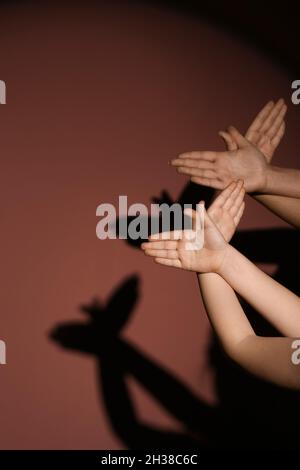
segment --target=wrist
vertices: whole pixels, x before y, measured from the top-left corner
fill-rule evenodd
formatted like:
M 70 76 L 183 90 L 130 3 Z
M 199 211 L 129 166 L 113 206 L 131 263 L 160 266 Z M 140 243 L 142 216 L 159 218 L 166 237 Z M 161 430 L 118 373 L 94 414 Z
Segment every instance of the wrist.
M 266 172 L 266 177 L 265 186 L 262 188 L 261 193 L 263 193 L 267 194 L 272 193 L 274 186 L 274 181 L 276 181 L 276 177 L 277 177 L 280 171 L 280 168 L 274 166 L 269 164 L 267 167 Z
M 247 191 L 250 192 L 254 196 L 258 194 L 266 193 L 270 184 L 270 180 L 272 179 L 273 172 L 273 168 L 271 165 L 267 164 L 267 165 L 259 170 L 258 169 L 259 173 L 257 176 L 257 180 L 255 186 L 252 191 Z
M 231 249 L 232 248 L 230 244 L 226 242 L 226 244 L 224 248 L 217 258 L 216 262 L 215 267 L 212 272 L 218 274 L 223 277 L 223 274 L 225 274 L 227 270 L 229 265 L 230 265 Z
M 217 268 L 214 272 L 226 280 L 226 279 L 232 268 L 234 263 L 233 264 L 234 259 L 235 249 L 228 243 L 227 242 L 223 255 L 222 259 Z

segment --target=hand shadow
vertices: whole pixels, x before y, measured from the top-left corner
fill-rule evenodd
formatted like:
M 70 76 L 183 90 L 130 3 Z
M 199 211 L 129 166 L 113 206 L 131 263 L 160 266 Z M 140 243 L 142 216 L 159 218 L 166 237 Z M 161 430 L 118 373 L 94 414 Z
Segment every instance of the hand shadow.
M 247 449 L 255 448 L 260 449 L 299 449 L 297 425 L 300 421 L 300 413 L 299 406 L 300 392 L 293 391 L 275 386 L 247 373 L 229 360 L 223 352 L 216 337 L 212 335 L 209 353 L 209 364 L 214 368 L 217 396 L 219 403 L 218 411 L 219 423 L 218 441 L 209 444 L 218 448 Z M 280 283 L 300 296 L 300 253 L 298 249 L 300 238 L 300 231 L 290 228 L 266 229 L 237 231 L 231 243 L 253 262 L 276 265 L 276 271 L 273 277 Z M 258 335 L 271 336 L 280 336 L 280 334 L 252 308 L 241 299 L 243 307 L 254 329 Z M 212 198 L 213 193 L 210 189 L 188 184 L 179 198 L 179 203 L 189 202 L 195 203 L 202 199 L 206 200 L 208 206 Z M 164 191 L 162 196 L 167 203 L 170 199 Z M 205 435 L 205 424 L 201 430 Z M 156 202 L 162 202 L 160 197 Z
M 152 203 L 160 205 L 166 204 L 170 207 L 174 204 L 178 204 L 182 209 L 184 204 L 187 205 L 191 205 L 194 209 L 200 200 L 204 200 L 207 207 L 211 201 L 214 194 L 214 190 L 210 188 L 202 187 L 194 183 L 189 183 L 185 186 L 177 201 L 173 200 L 167 191 L 163 190 L 160 196 L 156 197 L 152 197 Z M 162 216 L 140 216 L 140 225 L 148 227 L 146 237 L 138 237 L 136 240 L 128 236 L 128 232 L 126 232 L 127 237 L 126 242 L 133 247 L 139 248 L 142 242 L 146 240 L 150 234 L 158 233 L 167 230 L 171 230 L 182 229 L 183 225 L 186 228 L 190 228 L 191 219 L 187 216 L 183 216 L 179 221 L 171 212 L 169 226 L 165 229 L 162 224 Z M 112 221 L 109 224 L 109 231 L 119 237 L 120 233 L 120 227 L 129 226 L 132 221 L 136 218 L 132 216 L 127 216 L 126 219 L 122 217 Z
M 51 333 L 50 338 L 66 349 L 75 350 L 95 356 L 98 366 L 98 378 L 101 394 L 112 429 L 127 447 L 134 449 L 163 448 L 182 448 L 209 447 L 211 442 L 215 441 L 220 424 L 220 417 L 215 409 L 204 403 L 197 397 L 178 379 L 155 361 L 151 359 L 121 335 L 121 331 L 129 321 L 139 296 L 138 288 L 139 280 L 137 276 L 132 276 L 121 283 L 104 306 L 96 299 L 89 305 L 80 308 L 89 317 L 87 322 L 74 322 L 58 325 Z M 126 380 L 130 375 L 145 389 L 178 421 L 182 424 L 182 432 L 161 429 L 150 426 L 140 420 L 135 409 Z
M 138 276 L 132 276 L 120 285 L 104 307 L 97 300 L 81 309 L 90 317 L 87 322 L 68 323 L 54 328 L 51 338 L 66 348 L 95 355 L 98 365 L 99 385 L 106 410 L 113 430 L 126 446 L 133 449 L 144 448 L 173 448 L 258 449 L 299 449 L 297 425 L 300 421 L 299 392 L 281 388 L 250 375 L 230 361 L 222 351 L 215 336 L 212 336 L 209 352 L 209 363 L 214 369 L 218 405 L 213 408 L 197 397 L 171 373 L 151 359 L 121 335 L 121 330 L 129 320 L 138 298 Z M 274 278 L 299 295 L 300 257 L 298 250 L 299 234 L 295 229 L 278 229 L 238 231 L 233 240 L 234 246 L 255 262 L 276 264 L 277 268 Z M 158 429 L 139 420 L 126 381 L 129 376 L 133 377 L 170 413 L 182 424 L 182 432 Z M 201 199 L 211 201 L 213 191 L 189 183 L 177 202 L 194 204 Z M 241 302 L 257 334 L 269 336 L 279 335 L 275 329 L 265 322 L 249 305 Z M 171 202 L 167 194 L 163 192 L 162 197 L 166 202 Z M 138 247 L 142 240 L 138 240 L 131 246 Z M 160 197 L 156 202 L 163 202 Z

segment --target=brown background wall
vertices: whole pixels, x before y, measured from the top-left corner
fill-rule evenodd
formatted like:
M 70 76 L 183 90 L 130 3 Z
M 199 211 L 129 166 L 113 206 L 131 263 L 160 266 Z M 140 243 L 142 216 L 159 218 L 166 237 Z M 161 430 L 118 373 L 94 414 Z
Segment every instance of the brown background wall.
M 78 312 L 79 306 L 98 296 L 104 303 L 114 288 L 128 276 L 136 272 L 140 277 L 140 298 L 123 335 L 164 366 L 207 402 L 216 403 L 213 373 L 206 360 L 210 329 L 199 297 L 195 277 L 189 273 L 165 269 L 155 265 L 123 241 L 98 241 L 95 235 L 97 205 L 103 202 L 117 203 L 118 194 L 127 194 L 129 203 L 142 202 L 147 204 L 165 188 L 176 199 L 185 185 L 185 179 L 174 173 L 167 164 L 169 159 L 184 150 L 222 148 L 216 132 L 231 122 L 244 130 L 255 113 L 268 99 L 283 96 L 290 102 L 290 79 L 264 56 L 231 36 L 199 20 L 157 7 L 111 2 L 74 4 L 72 8 L 59 2 L 49 5 L 25 3 L 1 5 L 0 76 L 7 83 L 7 105 L 0 107 L 1 157 L 1 291 L 0 338 L 7 342 L 7 366 L 0 366 L 0 448 L 122 448 L 125 444 L 111 431 L 97 386 L 94 360 L 90 357 L 62 350 L 49 339 L 49 331 L 59 322 L 84 319 Z M 152 426 L 180 429 L 180 425 L 143 390 L 130 380 L 130 386 L 140 420 Z M 290 104 L 287 135 L 277 155 L 277 164 L 297 166 L 299 115 L 300 109 Z M 283 226 L 280 221 L 247 198 L 247 208 L 242 224 L 243 228 Z

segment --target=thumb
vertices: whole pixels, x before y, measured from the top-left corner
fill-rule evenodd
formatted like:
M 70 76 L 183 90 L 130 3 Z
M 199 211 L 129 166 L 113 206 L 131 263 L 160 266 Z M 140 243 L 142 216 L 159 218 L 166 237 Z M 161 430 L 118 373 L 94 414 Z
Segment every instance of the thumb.
M 188 208 L 184 209 L 184 214 L 191 218 L 192 220 L 192 229 L 195 231 L 202 229 L 204 225 L 204 221 L 205 203 L 204 201 L 200 201 L 196 206 L 196 210 L 191 209 L 193 208 Z
M 184 214 L 192 219 L 192 225 L 191 225 L 193 230 L 195 230 L 196 229 L 197 213 L 194 209 L 190 208 L 185 208 L 183 212 Z M 197 205 L 198 207 L 198 204 Z
M 205 201 L 201 200 L 197 205 L 197 216 L 198 214 L 199 219 L 200 227 L 206 229 L 204 228 L 208 228 L 214 226 L 214 225 L 207 212 L 205 206 Z M 195 214 L 196 214 L 196 213 L 194 210 Z
M 224 140 L 226 146 L 229 151 L 237 150 L 238 147 L 237 144 L 233 138 L 229 133 L 224 131 L 220 131 L 219 133 L 220 137 Z
M 231 126 L 228 129 L 228 131 L 231 136 L 234 140 L 238 146 L 239 148 L 243 148 L 249 145 L 249 143 L 248 141 L 235 127 Z
M 215 226 L 211 219 L 210 218 L 204 206 L 203 207 L 204 226 L 204 229 L 213 228 L 211 227 L 215 228 Z

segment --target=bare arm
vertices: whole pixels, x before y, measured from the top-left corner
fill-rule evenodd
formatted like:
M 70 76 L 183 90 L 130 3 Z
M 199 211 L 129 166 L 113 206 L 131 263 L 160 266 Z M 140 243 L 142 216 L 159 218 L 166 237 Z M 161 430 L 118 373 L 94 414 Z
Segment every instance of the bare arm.
M 284 120 L 287 109 L 283 100 L 279 100 L 276 104 L 272 102 L 267 103 L 261 111 L 257 115 L 249 127 L 245 135 L 246 139 L 248 140 L 262 152 L 265 157 L 268 164 L 271 164 L 272 158 L 284 135 L 285 131 L 285 122 Z M 270 194 L 251 194 L 256 200 L 281 218 L 296 227 L 300 228 L 300 201 L 296 198 Z M 237 149 L 236 143 L 230 134 L 225 134 L 223 137 L 229 149 Z
M 290 337 L 300 337 L 300 298 L 284 287 L 262 271 L 234 248 L 228 245 L 222 266 L 219 273 L 228 284 L 283 334 Z
M 299 337 L 300 325 L 300 299 L 258 269 L 225 241 L 230 239 L 242 215 L 244 191 L 240 183 L 233 183 L 220 194 L 209 209 L 209 215 L 204 213 L 204 246 L 194 251 L 186 249 L 186 240 L 183 232 L 180 238 L 171 231 L 166 239 L 162 234 L 150 237 L 150 241 L 141 245 L 144 252 L 160 264 L 203 273 L 198 275 L 200 287 L 209 318 L 227 354 L 235 361 L 250 372 L 262 378 L 283 386 L 300 389 L 300 369 L 291 360 L 293 351 L 291 338 L 264 338 L 256 336 L 237 299 L 234 289 L 242 295 L 285 334 L 292 337 Z
M 263 194 L 278 195 L 296 198 L 300 198 L 300 170 L 296 169 L 285 168 L 269 165 L 268 169 L 266 174 L 267 180 L 266 184 L 262 191 Z
M 300 228 L 300 199 L 296 198 L 282 196 L 262 194 L 258 194 L 253 197 L 260 203 L 266 207 L 272 212 L 288 223 L 293 224 L 296 228 Z
M 273 156 L 285 133 L 285 123 L 284 119 L 287 111 L 287 107 L 281 98 L 275 105 L 272 101 L 266 104 L 253 120 L 244 137 L 265 156 L 267 164 L 267 170 L 266 183 L 262 195 L 257 197 L 258 200 L 270 208 L 269 203 L 273 212 L 278 202 L 280 213 L 282 208 L 285 204 L 290 205 L 290 198 L 299 197 L 300 183 L 300 171 L 295 169 L 291 169 L 279 167 L 272 165 Z M 237 149 L 233 133 L 230 140 L 223 138 L 232 151 Z M 268 195 L 283 195 L 282 200 L 280 197 L 272 198 Z M 287 208 L 289 213 L 292 211 Z
M 289 223 L 300 228 L 300 201 L 296 198 L 300 198 L 300 170 L 282 168 L 271 165 L 271 161 L 275 151 L 284 136 L 285 128 L 284 118 L 287 108 L 282 98 L 275 104 L 271 101 L 260 111 L 251 124 L 244 137 L 234 128 L 230 127 L 227 132 L 219 132 L 227 146 L 227 152 L 191 152 L 179 155 L 177 159 L 173 160 L 172 165 L 176 167 L 178 172 L 190 176 L 192 181 L 196 183 L 213 187 L 220 190 L 231 181 L 240 178 L 244 180 L 246 189 L 256 200 Z
M 284 335 L 290 337 L 300 337 L 300 298 L 266 274 L 257 267 L 228 243 L 241 217 L 244 205 L 243 201 L 244 190 L 240 183 L 231 183 L 218 197 L 204 218 L 204 227 L 202 228 L 204 237 L 204 244 L 201 248 L 194 246 L 191 250 L 187 245 L 188 238 L 183 231 L 181 236 L 177 239 L 171 234 L 163 239 L 158 235 L 150 237 L 151 241 L 142 245 L 147 255 L 155 258 L 157 263 L 203 273 L 217 273 L 239 294 Z M 192 211 L 192 218 L 197 213 Z
M 261 378 L 272 382 L 278 385 L 300 390 L 300 366 L 294 365 L 291 359 L 293 350 L 292 345 L 293 340 L 289 338 L 269 338 L 256 336 L 233 290 L 218 274 L 212 273 L 206 273 L 204 274 L 198 274 L 199 285 L 208 316 L 213 327 L 220 340 L 223 347 L 228 356 L 246 370 L 251 373 Z

